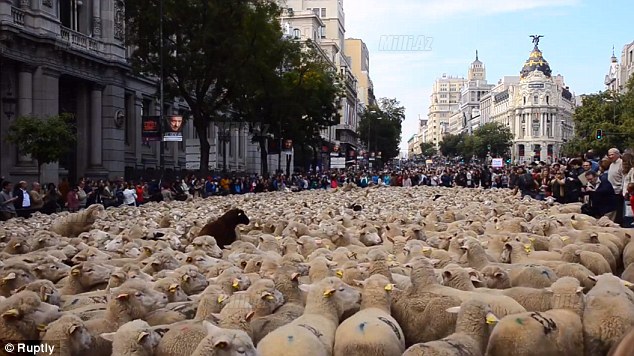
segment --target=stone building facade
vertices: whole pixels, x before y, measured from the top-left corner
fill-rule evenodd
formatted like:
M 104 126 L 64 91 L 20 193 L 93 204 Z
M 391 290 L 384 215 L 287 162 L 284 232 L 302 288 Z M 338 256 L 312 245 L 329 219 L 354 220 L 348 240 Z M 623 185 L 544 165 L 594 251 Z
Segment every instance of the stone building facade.
M 13 181 L 24 179 L 29 181 L 56 182 L 65 177 L 72 181 L 83 176 L 96 178 L 133 177 L 133 172 L 160 168 L 159 142 L 143 142 L 141 134 L 141 116 L 160 114 L 156 80 L 135 76 L 132 72 L 128 59 L 131 50 L 125 46 L 125 9 L 123 0 L 0 0 L 0 174 Z M 57 163 L 44 165 L 41 177 L 37 178 L 37 165 L 35 161 L 20 153 L 5 138 L 12 121 L 21 116 L 34 116 L 44 119 L 67 112 L 74 115 L 78 138 L 69 155 Z M 223 161 L 223 147 L 227 149 L 227 170 L 259 173 L 261 165 L 258 145 L 252 144 L 246 127 L 234 126 L 228 129 L 231 139 L 223 144 L 219 139 L 219 132 L 226 129 L 212 124 L 206 133 L 211 146 L 210 169 L 221 170 Z M 193 128 L 192 122 L 186 120 L 183 131 L 183 142 L 165 142 L 165 168 L 176 172 L 186 169 L 186 154 L 190 145 L 195 146 L 199 139 Z M 180 114 L 188 118 L 188 107 L 183 100 L 165 98 L 163 115 Z M 269 167 L 277 167 L 277 155 L 269 155 Z

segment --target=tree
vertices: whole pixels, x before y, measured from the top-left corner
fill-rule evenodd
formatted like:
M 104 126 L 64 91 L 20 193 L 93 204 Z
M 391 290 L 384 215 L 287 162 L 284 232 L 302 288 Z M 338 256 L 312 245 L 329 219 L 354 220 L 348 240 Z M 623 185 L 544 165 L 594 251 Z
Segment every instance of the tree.
M 479 158 L 485 158 L 489 152 L 492 157 L 500 157 L 507 155 L 513 143 L 514 136 L 509 127 L 497 122 L 491 122 L 477 128 L 473 133 L 472 140 L 473 140 L 472 147 L 473 156 L 474 155 Z
M 614 147 L 622 150 L 634 147 L 634 76 L 627 83 L 628 91 L 624 94 L 609 92 L 601 92 L 583 96 L 581 105 L 576 108 L 573 118 L 575 126 L 575 136 L 564 144 L 562 153 L 570 157 L 582 155 L 591 149 L 601 155 L 607 153 L 608 149 Z M 604 137 L 599 141 L 596 136 L 597 130 L 602 130 Z
M 268 75 L 278 68 L 265 60 L 270 58 L 271 45 L 282 38 L 279 20 L 280 9 L 274 2 L 254 0 L 215 0 L 191 1 L 163 0 L 163 39 L 158 32 L 160 19 L 159 0 L 127 0 L 126 5 L 127 43 L 135 49 L 131 57 L 134 69 L 139 73 L 158 77 L 161 73 L 160 58 L 160 43 L 164 42 L 163 57 L 163 70 L 165 90 L 170 97 L 182 97 L 190 107 L 194 125 L 200 141 L 201 153 L 201 171 L 207 172 L 210 145 L 207 138 L 207 129 L 213 121 L 243 121 L 235 105 L 240 99 L 254 94 L 251 87 L 242 85 L 243 79 L 261 73 Z
M 322 56 L 312 41 L 301 43 L 293 41 L 282 41 L 277 43 L 277 48 L 272 48 L 270 52 L 271 64 L 278 63 L 279 69 L 276 73 L 260 73 L 242 81 L 243 85 L 252 87 L 245 90 L 254 94 L 243 97 L 237 105 L 243 117 L 252 122 L 257 121 L 270 128 L 268 136 L 261 133 L 255 127 L 253 141 L 259 143 L 263 173 L 268 172 L 267 161 L 267 139 L 279 140 L 283 138 L 292 139 L 295 147 L 305 150 L 310 147 L 314 154 L 319 152 L 318 148 L 321 138 L 319 131 L 340 121 L 339 104 L 343 95 L 342 86 L 332 63 Z M 290 171 L 290 160 L 286 161 L 286 170 Z
M 425 142 L 424 142 L 420 144 L 420 148 L 423 156 L 427 157 L 431 157 L 435 155 L 436 155 L 437 151 L 435 146 L 433 144 Z
M 73 117 L 69 114 L 61 114 L 63 115 L 49 117 L 45 119 L 41 119 L 37 117 L 27 116 L 19 117 L 13 122 L 9 128 L 7 137 L 8 141 L 16 145 L 18 149 L 21 153 L 28 154 L 33 158 L 37 160 L 38 172 L 38 180 L 41 180 L 41 165 L 56 162 L 70 152 L 72 146 L 76 140 L 75 128 L 73 122 Z
M 457 135 L 449 134 L 445 135 L 439 145 L 439 150 L 444 156 L 449 157 L 456 157 L 461 155 L 462 153 L 459 148 L 460 143 L 465 139 L 466 135 L 465 132 Z
M 399 145 L 401 137 L 402 123 L 405 117 L 405 108 L 395 99 L 381 98 L 378 105 L 369 105 L 361 115 L 358 128 L 358 133 L 362 141 L 366 142 L 370 150 L 382 153 L 382 159 L 386 161 L 399 156 Z

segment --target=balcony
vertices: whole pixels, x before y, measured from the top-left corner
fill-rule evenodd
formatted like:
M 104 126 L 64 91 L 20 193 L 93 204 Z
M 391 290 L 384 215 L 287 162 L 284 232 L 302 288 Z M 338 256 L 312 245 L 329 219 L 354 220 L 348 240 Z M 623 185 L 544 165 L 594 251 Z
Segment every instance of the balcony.
M 15 24 L 23 26 L 25 22 L 25 12 L 15 7 L 12 7 L 11 10 L 12 17 Z
M 92 38 L 88 36 L 65 27 L 60 27 L 60 38 L 62 41 L 67 43 L 70 47 L 75 48 L 83 49 L 88 51 L 92 51 L 96 52 L 100 50 L 100 43 Z

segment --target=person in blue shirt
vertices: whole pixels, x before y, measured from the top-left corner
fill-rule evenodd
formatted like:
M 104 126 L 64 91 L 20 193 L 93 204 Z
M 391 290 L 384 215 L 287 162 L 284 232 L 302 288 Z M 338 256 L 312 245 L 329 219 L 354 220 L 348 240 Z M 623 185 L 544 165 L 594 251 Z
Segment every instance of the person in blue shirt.
M 391 178 L 389 174 L 385 174 L 383 179 L 383 183 L 387 186 L 389 186 L 391 183 Z
M 372 182 L 376 185 L 380 184 L 379 183 L 379 176 L 376 174 L 375 173 L 372 177 Z

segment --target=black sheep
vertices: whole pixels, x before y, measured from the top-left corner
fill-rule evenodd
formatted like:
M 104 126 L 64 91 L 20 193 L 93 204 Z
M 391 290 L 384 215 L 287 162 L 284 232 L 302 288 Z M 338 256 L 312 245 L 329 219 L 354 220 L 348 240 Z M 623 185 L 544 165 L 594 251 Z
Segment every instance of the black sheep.
M 198 236 L 209 235 L 215 238 L 218 246 L 222 249 L 236 241 L 237 237 L 235 233 L 235 228 L 240 224 L 248 225 L 250 221 L 244 211 L 240 209 L 231 209 L 215 221 L 206 224 L 199 233 Z

